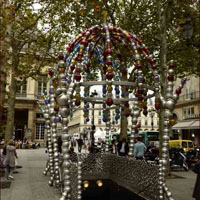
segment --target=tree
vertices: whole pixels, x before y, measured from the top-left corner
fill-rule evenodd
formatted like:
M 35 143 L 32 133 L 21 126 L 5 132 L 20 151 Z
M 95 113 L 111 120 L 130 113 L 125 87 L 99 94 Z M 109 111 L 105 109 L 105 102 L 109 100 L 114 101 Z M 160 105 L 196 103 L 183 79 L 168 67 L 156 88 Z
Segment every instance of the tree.
M 56 28 L 52 25 L 50 28 L 43 26 L 45 22 L 47 13 L 51 13 L 53 16 L 53 12 L 58 6 L 58 2 L 52 4 L 52 0 L 46 1 L 37 1 L 33 0 L 21 1 L 23 0 L 8 1 L 5 0 L 1 2 L 3 7 L 2 13 L 3 19 L 2 18 L 1 28 L 2 26 L 1 32 L 3 43 L 6 47 L 4 49 L 5 59 L 7 59 L 6 66 L 3 66 L 6 68 L 7 74 L 10 79 L 7 103 L 7 121 L 5 133 L 5 142 L 12 138 L 14 127 L 14 119 L 17 84 L 18 79 L 23 84 L 26 79 L 30 77 L 35 78 L 39 75 L 43 67 L 53 63 L 56 61 L 55 57 L 50 57 L 51 52 L 50 52 L 57 36 Z M 40 8 L 36 9 L 37 5 Z

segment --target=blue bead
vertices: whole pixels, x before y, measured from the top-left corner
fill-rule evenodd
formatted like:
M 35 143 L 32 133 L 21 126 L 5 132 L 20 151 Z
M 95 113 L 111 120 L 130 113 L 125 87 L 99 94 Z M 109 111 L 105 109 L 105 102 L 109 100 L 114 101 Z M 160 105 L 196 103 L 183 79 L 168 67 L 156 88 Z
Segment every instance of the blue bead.
M 106 94 L 107 91 L 106 88 L 103 88 L 103 94 Z
M 103 118 L 103 122 L 107 122 L 107 119 L 105 118 Z

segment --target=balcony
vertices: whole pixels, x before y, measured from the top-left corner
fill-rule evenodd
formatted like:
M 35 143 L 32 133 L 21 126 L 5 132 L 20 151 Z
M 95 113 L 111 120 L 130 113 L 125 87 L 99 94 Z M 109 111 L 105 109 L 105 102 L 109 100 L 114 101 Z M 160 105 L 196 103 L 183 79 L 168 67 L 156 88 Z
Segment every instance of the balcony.
M 16 96 L 18 98 L 26 98 L 27 97 L 27 93 L 17 93 Z
M 189 94 L 183 95 L 180 96 L 178 101 L 177 104 L 178 105 L 183 104 L 192 103 L 196 101 L 199 101 L 199 95 L 200 91 L 196 91 L 198 92 L 193 92 Z

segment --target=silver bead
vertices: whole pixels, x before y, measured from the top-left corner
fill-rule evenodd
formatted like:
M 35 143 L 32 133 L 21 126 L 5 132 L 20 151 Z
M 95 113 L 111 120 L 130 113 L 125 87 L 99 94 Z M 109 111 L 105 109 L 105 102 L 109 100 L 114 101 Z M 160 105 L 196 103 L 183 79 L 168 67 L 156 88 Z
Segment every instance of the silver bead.
M 66 95 L 64 94 L 62 94 L 58 99 L 58 104 L 61 106 L 66 106 L 67 105 L 67 101 L 68 99 Z
M 174 109 L 175 103 L 173 99 L 170 99 L 166 101 L 165 106 L 167 108 L 170 110 L 173 110 Z

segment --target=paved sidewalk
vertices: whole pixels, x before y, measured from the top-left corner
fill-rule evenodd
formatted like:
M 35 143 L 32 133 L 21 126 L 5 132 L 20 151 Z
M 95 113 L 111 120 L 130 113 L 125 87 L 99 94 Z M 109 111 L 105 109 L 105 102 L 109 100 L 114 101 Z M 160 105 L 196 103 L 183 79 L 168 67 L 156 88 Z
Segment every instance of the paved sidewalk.
M 194 173 L 190 170 L 187 172 L 179 170 L 180 171 L 172 171 L 172 174 L 176 175 L 178 177 L 176 178 L 167 179 L 167 185 L 172 193 L 173 196 L 175 200 L 194 200 L 192 197 L 194 187 L 196 180 L 196 174 Z
M 18 164 L 23 166 L 23 168 L 15 170 L 19 172 L 16 175 L 14 172 L 13 177 L 14 175 L 15 179 L 12 183 L 10 188 L 8 189 L 1 189 L 1 200 L 58 200 L 60 196 L 59 192 L 57 191 L 53 188 L 48 186 L 48 184 L 49 176 L 44 176 L 43 173 L 45 166 L 46 162 L 47 154 L 45 154 L 45 149 L 39 149 L 31 150 L 33 149 L 28 150 L 22 149 L 24 150 L 17 150 L 18 158 L 19 156 L 18 163 Z
M 17 169 L 18 173 L 14 175 L 15 179 L 12 183 L 10 189 L 1 189 L 1 200 L 59 200 L 60 195 L 59 191 L 55 190 L 55 188 L 48 186 L 49 176 L 44 176 L 43 173 L 46 164 L 47 154 L 45 154 L 45 149 L 41 149 L 31 150 L 17 150 L 19 158 L 18 160 L 18 164 L 24 167 L 20 169 Z M 177 200 L 192 200 L 192 194 L 196 178 L 196 175 L 190 170 L 189 172 L 181 171 L 171 172 L 180 177 L 169 179 L 167 181 L 167 185 L 172 193 L 173 197 Z M 74 150 L 77 151 L 77 146 Z M 85 153 L 85 150 L 81 151 Z

